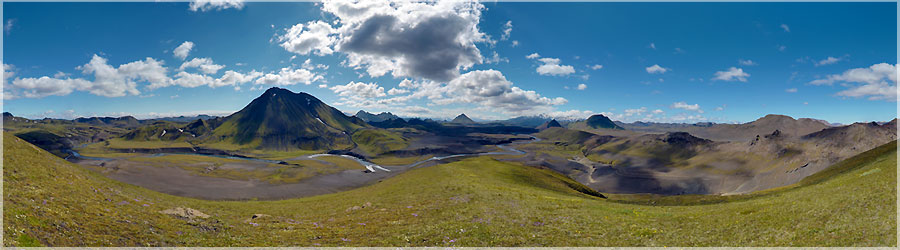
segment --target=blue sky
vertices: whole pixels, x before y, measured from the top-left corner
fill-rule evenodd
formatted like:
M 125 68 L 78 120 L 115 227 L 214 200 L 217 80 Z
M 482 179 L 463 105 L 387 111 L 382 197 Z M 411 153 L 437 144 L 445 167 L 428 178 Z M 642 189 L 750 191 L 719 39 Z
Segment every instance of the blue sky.
M 621 121 L 698 122 L 748 122 L 770 113 L 816 118 L 840 123 L 892 120 L 897 114 L 897 3 L 475 3 L 459 2 L 434 4 L 339 3 L 267 3 L 231 1 L 217 5 L 184 2 L 164 3 L 3 3 L 4 111 L 30 118 L 133 115 L 140 118 L 201 113 L 223 115 L 237 111 L 272 85 L 309 93 L 350 114 L 362 109 L 372 112 L 389 111 L 411 117 L 451 118 L 463 112 L 476 119 L 503 119 L 523 115 L 543 115 L 562 118 L 583 118 L 599 112 Z

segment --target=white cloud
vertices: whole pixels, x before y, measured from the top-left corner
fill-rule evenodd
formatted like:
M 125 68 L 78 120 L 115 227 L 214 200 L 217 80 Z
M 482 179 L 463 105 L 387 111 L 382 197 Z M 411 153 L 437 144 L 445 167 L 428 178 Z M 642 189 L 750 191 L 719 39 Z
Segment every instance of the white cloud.
M 757 65 L 757 63 L 752 61 L 753 60 L 746 60 L 740 59 L 738 63 L 744 66 L 753 66 Z
M 541 114 L 542 117 L 551 118 L 559 120 L 574 120 L 585 119 L 596 113 L 589 110 L 566 110 L 564 111 L 554 111 Z
M 826 57 L 828 58 L 815 62 L 815 66 L 820 66 L 834 64 L 842 60 L 842 58 L 837 58 L 830 56 Z
M 91 88 L 93 84 L 89 81 L 82 79 L 57 79 L 44 76 L 39 78 L 18 78 L 12 81 L 11 87 L 23 90 L 17 94 L 4 93 L 5 97 L 4 99 L 11 99 L 19 97 L 32 98 L 40 98 L 53 95 L 60 96 L 68 95 L 75 90 L 87 90 Z M 8 91 L 10 89 L 5 89 L 4 92 Z
M 315 21 L 308 23 L 299 30 L 297 25 L 281 37 L 282 46 L 292 52 L 304 54 L 313 51 L 322 54 L 328 54 L 330 50 L 346 54 L 345 66 L 357 69 L 365 69 L 367 74 L 373 77 L 379 77 L 389 73 L 396 77 L 415 77 L 441 81 L 448 81 L 458 76 L 461 71 L 483 61 L 481 54 L 475 43 L 489 42 L 488 37 L 477 28 L 484 6 L 474 1 L 401 2 L 373 1 L 350 2 L 346 1 L 326 1 L 321 4 L 322 11 L 333 15 L 335 19 L 330 25 L 322 21 Z M 310 27 L 318 24 L 318 28 Z
M 897 66 L 886 63 L 879 63 L 866 68 L 856 68 L 848 70 L 840 74 L 829 75 L 824 79 L 818 79 L 810 82 L 810 84 L 817 85 L 821 85 L 825 84 L 830 85 L 836 82 L 844 82 L 851 88 L 835 94 L 841 96 L 858 98 L 865 97 L 870 100 L 880 100 L 897 101 Z M 861 85 L 852 85 L 848 83 L 861 83 Z
M 593 70 L 598 70 L 603 68 L 603 65 L 596 64 L 592 66 L 589 67 Z
M 655 64 L 653 65 L 645 68 L 646 72 L 650 73 L 651 74 L 661 74 L 665 73 L 670 70 L 670 69 L 662 67 L 657 64 Z
M 488 109 L 507 114 L 514 114 L 531 113 L 550 110 L 550 106 L 566 104 L 567 100 L 561 97 L 553 98 L 543 97 L 535 91 L 525 90 L 516 87 L 504 77 L 501 72 L 494 70 L 478 70 L 466 73 L 444 85 L 432 83 L 421 83 L 417 85 L 417 92 L 412 96 L 425 96 L 432 100 L 433 104 L 442 105 L 457 103 L 463 103 L 476 104 Z
M 518 40 L 514 40 L 511 42 L 511 46 L 513 47 L 517 47 L 519 45 L 519 41 Z
M 268 73 L 257 79 L 256 78 L 255 84 L 289 85 L 293 85 L 299 83 L 303 83 L 308 85 L 314 82 L 324 80 L 324 76 L 318 74 L 309 70 L 300 68 L 300 69 L 283 68 L 277 73 Z
M 16 21 L 16 19 L 12 18 L 10 20 L 9 18 L 5 24 L 4 24 L 3 28 L 7 35 L 9 34 L 13 27 Z
M 13 65 L 7 64 L 2 64 L 3 69 L 3 73 L 2 78 L 3 76 L 4 83 L 7 83 L 9 79 L 15 76 L 14 67 Z
M 785 92 L 790 93 L 794 93 L 798 92 L 798 89 L 796 88 L 788 88 L 790 89 L 786 89 Z
M 394 95 L 410 93 L 408 89 L 403 89 L 391 88 L 387 93 L 390 95 Z
M 331 90 L 339 96 L 362 100 L 367 99 L 386 96 L 384 88 L 379 86 L 375 83 L 370 83 L 354 82 L 352 81 L 345 85 L 337 85 L 330 88 Z
M 873 100 L 878 100 L 897 101 L 897 92 L 898 90 L 896 84 L 892 85 L 885 83 L 879 83 L 877 84 L 867 84 L 859 86 L 852 87 L 851 89 L 841 91 L 837 93 L 838 96 L 842 96 L 858 98 L 863 97 L 869 97 L 866 99 Z
M 498 63 L 503 62 L 509 63 L 509 59 L 504 57 L 500 57 L 498 53 L 495 51 L 494 50 L 492 57 L 486 59 L 485 62 L 485 63 L 490 64 L 494 64 Z
M 204 75 L 185 72 L 182 71 L 175 75 L 175 79 L 173 80 L 173 84 L 179 86 L 190 88 L 193 88 L 201 86 L 208 85 L 214 81 L 212 77 Z
M 250 82 L 264 74 L 255 70 L 245 74 L 237 72 L 230 70 L 228 70 L 218 79 L 214 82 L 208 85 L 213 88 L 223 86 L 238 85 Z
M 570 65 L 560 65 L 561 60 L 556 58 L 540 58 L 539 61 L 543 63 L 543 64 L 537 67 L 536 71 L 541 75 L 548 75 L 561 76 L 571 74 L 575 72 L 574 67 Z
M 511 19 L 510 21 L 507 21 L 503 26 L 503 32 L 501 36 L 501 40 L 508 40 L 510 36 L 512 29 L 513 25 L 512 27 Z
M 202 72 L 206 74 L 214 74 L 225 66 L 215 64 L 212 59 L 208 58 L 193 58 L 192 60 L 184 62 L 179 68 L 179 70 L 184 70 L 188 68 L 198 68 Z
M 782 52 L 786 50 L 787 47 L 784 45 L 778 45 L 776 48 L 780 51 Z
M 786 32 L 790 32 L 790 30 L 789 26 L 785 24 L 781 24 L 780 27 Z
M 835 82 L 855 82 L 873 84 L 889 81 L 896 83 L 897 81 L 897 66 L 886 63 L 878 63 L 880 64 L 875 64 L 867 68 L 856 68 L 848 70 L 840 74 L 835 74 L 827 76 L 825 79 L 818 79 L 810 82 L 810 84 L 816 85 L 831 84 Z
M 238 9 L 242 9 L 244 5 L 243 0 L 191 0 L 189 7 L 189 10 L 193 11 L 197 11 L 222 10 L 232 8 Z
M 664 111 L 660 109 L 655 109 L 657 110 L 653 110 L 652 113 L 655 114 L 663 114 L 664 112 Z
M 649 48 L 654 49 L 655 51 L 656 47 L 655 43 L 650 43 Z
M 336 30 L 330 25 L 323 21 L 312 21 L 305 24 L 297 24 L 288 29 L 287 33 L 278 37 L 281 46 L 288 51 L 302 55 L 307 55 L 314 50 L 316 55 L 322 56 L 331 54 L 335 51 L 331 48 L 337 40 Z
M 194 46 L 194 43 L 190 41 L 185 41 L 180 45 L 173 50 L 173 53 L 175 57 L 181 59 L 181 60 L 185 60 Z
M 579 84 L 577 87 L 578 90 L 585 90 L 587 87 L 587 85 L 582 83 L 583 84 Z
M 670 108 L 678 109 L 682 109 L 690 111 L 695 111 L 699 113 L 704 113 L 704 111 L 700 108 L 699 104 L 688 104 L 685 102 L 676 102 L 671 105 Z
M 635 116 L 640 115 L 646 112 L 647 112 L 648 109 L 646 107 L 642 107 L 638 109 L 626 109 L 624 110 L 625 116 Z
M 528 55 L 525 57 L 528 59 L 536 59 L 540 57 L 541 56 L 537 53 L 533 53 Z
M 714 74 L 715 76 L 712 80 L 734 81 L 746 82 L 750 74 L 746 73 L 741 68 L 731 67 L 725 71 L 719 71 Z

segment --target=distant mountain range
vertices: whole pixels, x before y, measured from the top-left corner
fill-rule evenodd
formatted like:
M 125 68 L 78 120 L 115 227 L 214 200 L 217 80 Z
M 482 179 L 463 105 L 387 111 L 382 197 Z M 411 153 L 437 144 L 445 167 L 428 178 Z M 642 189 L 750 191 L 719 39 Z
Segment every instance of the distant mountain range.
M 374 114 L 367 112 L 363 110 L 359 110 L 355 115 L 357 117 L 361 119 L 366 122 L 381 122 L 392 119 L 398 119 L 401 118 L 389 112 L 383 112 L 378 114 Z

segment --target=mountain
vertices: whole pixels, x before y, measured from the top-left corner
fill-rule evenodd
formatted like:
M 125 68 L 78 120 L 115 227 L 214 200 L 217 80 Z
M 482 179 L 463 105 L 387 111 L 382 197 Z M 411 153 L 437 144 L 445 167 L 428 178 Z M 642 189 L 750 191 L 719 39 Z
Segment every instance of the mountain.
M 549 121 L 548 121 L 543 124 L 536 127 L 537 129 L 542 130 L 549 128 L 556 127 L 562 127 L 561 124 L 554 119 Z
M 464 114 L 460 114 L 451 121 L 450 123 L 459 124 L 476 124 L 476 122 L 472 120 Z
M 376 115 L 365 111 L 361 110 L 357 112 L 355 116 L 361 119 L 366 122 L 380 122 L 392 119 L 399 119 L 399 117 L 389 112 L 383 112 Z
M 518 116 L 520 117 L 511 118 L 506 120 L 498 121 L 500 123 L 508 125 L 527 127 L 536 127 L 548 122 L 553 119 L 551 118 L 540 116 Z
M 596 114 L 598 115 L 593 115 L 586 120 L 585 122 L 588 127 L 593 128 L 622 129 L 624 129 L 614 123 L 607 117 L 601 114 Z
M 268 90 L 239 111 L 225 118 L 223 122 L 213 132 L 210 142 L 225 142 L 253 148 L 283 150 L 303 149 L 308 150 L 335 149 L 353 146 L 350 137 L 354 130 L 370 126 L 359 118 L 346 116 L 340 111 L 324 103 L 315 97 L 306 93 L 295 93 L 285 89 L 274 87 Z
M 806 118 L 795 119 L 789 116 L 770 114 L 751 122 L 742 124 L 717 124 L 713 126 L 705 128 L 697 128 L 696 131 L 687 131 L 699 137 L 713 140 L 730 141 L 741 141 L 752 140 L 758 135 L 772 134 L 776 129 L 788 136 L 800 136 L 823 130 L 829 126 L 817 120 Z
M 194 121 L 198 119 L 207 120 L 212 119 L 217 117 L 215 116 L 211 116 L 204 114 L 199 114 L 201 115 L 193 116 L 187 116 L 169 117 L 165 117 L 153 119 L 151 120 L 161 120 L 177 122 L 190 122 Z

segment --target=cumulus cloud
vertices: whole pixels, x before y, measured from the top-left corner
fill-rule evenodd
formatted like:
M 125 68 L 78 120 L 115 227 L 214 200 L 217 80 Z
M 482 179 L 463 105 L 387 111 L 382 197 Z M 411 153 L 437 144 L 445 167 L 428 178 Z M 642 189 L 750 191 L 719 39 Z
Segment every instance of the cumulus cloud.
M 190 41 L 185 41 L 180 45 L 173 50 L 173 53 L 175 57 L 180 59 L 183 60 L 187 57 L 194 46 L 194 43 Z
M 336 30 L 330 25 L 323 21 L 312 21 L 305 24 L 297 24 L 288 29 L 287 33 L 278 38 L 283 48 L 290 52 L 302 55 L 307 55 L 315 50 L 315 54 L 321 56 L 333 54 L 334 50 L 331 48 L 337 40 Z
M 541 56 L 537 53 L 533 53 L 528 55 L 525 57 L 528 59 L 536 59 L 540 57 Z
M 262 76 L 263 74 L 254 70 L 248 73 L 241 73 L 230 70 L 228 70 L 218 79 L 214 82 L 208 85 L 214 88 L 224 86 L 238 85 L 250 82 L 257 78 Z
M 279 72 L 275 73 L 275 72 L 268 73 L 257 79 L 256 78 L 255 84 L 285 85 L 293 85 L 299 83 L 303 83 L 308 85 L 314 82 L 324 80 L 324 76 L 303 68 L 298 69 L 286 68 L 282 68 Z
M 510 21 L 507 21 L 503 26 L 503 32 L 501 36 L 501 40 L 508 40 L 510 36 L 512 29 L 513 26 L 510 19 Z
M 656 47 L 655 43 L 650 43 L 648 47 L 655 50 L 656 48 Z
M 193 58 L 192 60 L 184 62 L 179 68 L 179 70 L 184 70 L 188 68 L 198 68 L 202 72 L 206 74 L 214 74 L 224 67 L 223 65 L 218 65 L 214 63 L 212 59 L 208 58 Z
M 652 74 L 661 74 L 665 73 L 670 70 L 670 69 L 659 66 L 661 65 L 655 64 L 651 66 L 645 68 L 646 72 Z
M 513 47 L 517 47 L 519 45 L 519 41 L 518 40 L 514 40 L 511 42 L 511 46 Z
M 836 95 L 841 96 L 859 98 L 866 97 L 870 100 L 882 100 L 897 101 L 897 66 L 886 63 L 879 63 L 866 68 L 856 68 L 848 70 L 840 74 L 829 75 L 823 79 L 819 79 L 809 82 L 813 85 L 830 85 L 836 82 L 841 82 L 848 83 L 844 86 L 850 86 L 850 89 L 839 91 Z M 850 83 L 858 83 L 856 86 Z
M 75 90 L 86 90 L 91 88 L 92 84 L 91 82 L 83 79 L 57 79 L 44 76 L 39 78 L 26 78 L 16 79 L 13 81 L 11 86 L 22 90 L 18 95 L 8 94 L 5 99 L 10 99 L 21 96 L 27 98 L 40 98 L 53 95 L 60 96 L 68 95 Z
M 167 84 L 171 80 L 167 75 L 167 71 L 162 62 L 149 57 L 144 60 L 132 62 L 115 67 L 107 63 L 107 59 L 94 54 L 90 62 L 77 68 L 85 75 L 93 75 L 93 81 L 80 78 L 61 78 L 66 75 L 58 75 L 52 78 L 47 76 L 36 78 L 17 78 L 3 91 L 10 96 L 6 99 L 17 97 L 34 98 L 40 98 L 53 95 L 60 96 L 67 95 L 76 90 L 88 92 L 95 95 L 109 97 L 119 97 L 127 95 L 139 95 L 140 93 L 137 89 L 137 82 L 147 82 L 151 84 Z
M 541 75 L 547 75 L 562 76 L 574 73 L 575 71 L 573 66 L 569 65 L 560 65 L 561 60 L 557 58 L 541 58 L 537 60 L 544 64 L 537 67 L 536 71 Z
M 790 93 L 794 93 L 798 92 L 798 89 L 796 88 L 788 88 L 790 89 L 785 89 L 785 92 Z
M 825 84 L 829 85 L 835 82 L 853 82 L 873 84 L 888 81 L 896 83 L 897 81 L 897 66 L 886 63 L 878 63 L 880 64 L 875 64 L 867 68 L 856 68 L 848 70 L 840 74 L 829 75 L 823 79 L 818 79 L 810 82 L 810 84 L 817 85 L 821 85 Z
M 592 66 L 589 67 L 593 70 L 598 70 L 603 68 L 603 65 L 596 64 Z
M 379 86 L 375 83 L 371 83 L 355 82 L 352 81 L 345 85 L 337 85 L 330 88 L 331 90 L 339 96 L 362 100 L 386 96 L 384 88 Z
M 418 91 L 412 95 L 429 97 L 434 104 L 443 105 L 457 103 L 468 103 L 475 104 L 507 114 L 519 114 L 528 112 L 548 111 L 550 106 L 566 104 L 567 100 L 561 97 L 553 98 L 544 97 L 534 91 L 524 90 L 513 85 L 501 72 L 494 70 L 478 70 L 466 73 L 444 85 L 424 82 L 417 85 Z
M 579 84 L 577 87 L 578 90 L 585 90 L 587 87 L 587 85 L 582 83 L 583 84 Z
M 324 1 L 321 6 L 323 11 L 334 16 L 336 20 L 330 25 L 322 20 L 296 25 L 279 38 L 283 48 L 295 53 L 304 54 L 314 51 L 318 54 L 330 54 L 333 50 L 346 54 L 345 65 L 356 69 L 365 69 L 370 76 L 377 77 L 390 73 L 395 77 L 416 77 L 440 81 L 448 81 L 458 76 L 460 70 L 468 69 L 477 63 L 482 63 L 482 56 L 475 43 L 488 42 L 488 37 L 477 28 L 484 6 L 474 1 L 401 2 L 371 1 L 350 2 L 346 1 Z
M 222 10 L 232 8 L 238 9 L 242 9 L 244 5 L 244 0 L 191 0 L 189 7 L 189 10 L 194 11 L 199 11 Z
M 750 74 L 746 73 L 741 68 L 731 67 L 725 71 L 719 71 L 714 73 L 715 77 L 714 76 L 713 80 L 734 81 L 746 82 Z
M 691 111 L 695 111 L 699 113 L 703 113 L 705 112 L 701 109 L 699 104 L 688 104 L 685 102 L 675 102 L 677 103 L 673 103 L 670 107 L 676 109 L 681 109 Z
M 790 30 L 789 26 L 785 24 L 781 24 L 780 27 L 786 32 L 790 32 Z

